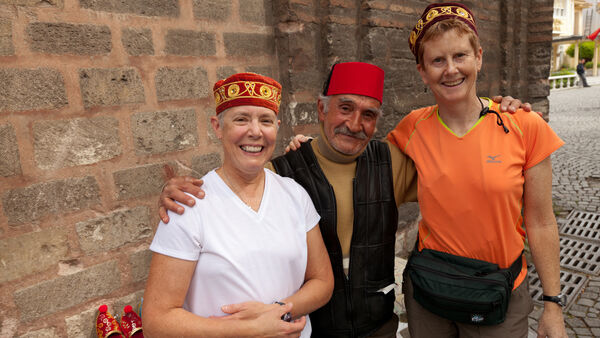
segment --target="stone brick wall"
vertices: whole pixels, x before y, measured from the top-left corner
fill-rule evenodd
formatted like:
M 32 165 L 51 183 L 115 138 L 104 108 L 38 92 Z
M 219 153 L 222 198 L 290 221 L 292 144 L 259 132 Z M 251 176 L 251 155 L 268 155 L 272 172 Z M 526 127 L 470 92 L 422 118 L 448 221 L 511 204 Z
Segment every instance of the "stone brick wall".
M 120 313 L 125 304 L 136 305 L 142 295 L 150 257 L 148 245 L 158 221 L 156 199 L 167 174 L 163 166 L 168 163 L 177 173 L 198 176 L 220 164 L 220 148 L 207 122 L 214 109 L 211 91 L 214 81 L 240 71 L 253 71 L 276 77 L 284 86 L 279 142 L 282 146 L 295 132 L 313 134 L 318 130 L 314 102 L 329 68 L 334 62 L 359 60 L 375 63 L 386 70 L 385 114 L 377 136 L 383 136 L 396 122 L 413 108 L 434 102 L 430 94 L 425 92 L 406 42 L 416 18 L 430 0 L 75 0 L 0 0 L 0 337 L 93 337 L 96 308 L 106 302 L 113 313 Z M 509 94 L 529 101 L 546 114 L 552 17 L 552 0 L 522 0 L 488 1 L 464 1 L 476 11 L 484 52 L 484 65 L 479 85 L 480 95 Z M 416 204 L 402 206 L 398 250 L 402 256 L 414 241 L 414 224 L 419 212 Z
M 157 197 L 166 176 L 163 164 L 170 164 L 178 173 L 199 176 L 220 163 L 219 146 L 209 135 L 208 116 L 214 113 L 211 85 L 219 79 L 240 71 L 255 70 L 278 78 L 278 59 L 276 53 L 271 3 L 261 0 L 137 0 L 133 1 L 93 0 L 2 0 L 0 4 L 0 337 L 94 337 L 96 307 L 107 302 L 112 313 L 121 313 L 125 304 L 136 306 L 143 292 L 151 256 L 148 247 L 157 223 Z

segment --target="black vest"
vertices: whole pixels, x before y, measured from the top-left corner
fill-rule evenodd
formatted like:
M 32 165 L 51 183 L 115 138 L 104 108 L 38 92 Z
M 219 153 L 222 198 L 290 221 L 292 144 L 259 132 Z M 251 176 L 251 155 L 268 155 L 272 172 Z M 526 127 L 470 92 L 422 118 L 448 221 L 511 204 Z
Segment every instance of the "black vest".
M 272 162 L 279 175 L 292 178 L 306 189 L 321 217 L 320 228 L 332 265 L 335 282 L 332 298 L 328 303 L 310 315 L 313 332 L 312 337 L 361 337 L 370 335 L 392 318 L 395 296 L 393 290 L 386 295 L 378 290 L 394 283 L 395 238 L 398 214 L 394 196 L 390 153 L 387 144 L 377 141 L 370 141 L 366 149 L 357 159 L 356 173 L 353 182 L 353 197 L 354 221 L 350 252 L 350 264 L 347 278 L 344 273 L 342 262 L 343 255 L 337 234 L 337 225 L 336 202 L 333 189 L 321 169 L 309 143 L 304 143 L 299 150 L 274 159 Z

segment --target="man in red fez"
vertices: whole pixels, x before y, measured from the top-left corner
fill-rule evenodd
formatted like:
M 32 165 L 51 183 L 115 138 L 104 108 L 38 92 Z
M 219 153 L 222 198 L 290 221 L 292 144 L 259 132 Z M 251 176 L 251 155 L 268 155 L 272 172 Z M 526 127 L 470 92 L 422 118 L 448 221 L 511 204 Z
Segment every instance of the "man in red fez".
M 317 101 L 317 108 L 320 124 L 320 135 L 297 149 L 274 159 L 266 166 L 280 175 L 293 178 L 308 192 L 321 218 L 321 232 L 331 260 L 335 283 L 332 298 L 327 304 L 310 315 L 314 337 L 396 337 L 398 319 L 393 312 L 395 296 L 393 290 L 395 283 L 394 270 L 395 240 L 398 218 L 398 206 L 405 202 L 416 201 L 416 172 L 413 162 L 395 146 L 390 146 L 388 141 L 373 140 L 377 122 L 381 115 L 384 78 L 384 71 L 375 65 L 359 62 L 336 63 L 332 68 L 323 90 Z M 178 177 L 170 180 L 160 196 L 162 222 L 169 222 L 164 208 L 180 213 L 184 211 L 172 199 L 191 206 L 194 202 L 183 191 L 197 196 L 204 194 L 198 187 L 202 181 L 189 178 Z M 514 110 L 522 103 L 507 96 L 501 104 Z

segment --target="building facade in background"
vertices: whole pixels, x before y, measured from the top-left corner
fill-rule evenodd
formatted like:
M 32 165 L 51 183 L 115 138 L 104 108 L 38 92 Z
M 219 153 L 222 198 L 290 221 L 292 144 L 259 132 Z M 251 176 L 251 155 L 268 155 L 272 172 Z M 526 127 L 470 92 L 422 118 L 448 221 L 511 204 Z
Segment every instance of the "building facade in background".
M 178 173 L 199 176 L 220 163 L 219 147 L 207 120 L 215 112 L 211 84 L 236 72 L 253 71 L 277 78 L 285 87 L 281 111 L 280 145 L 297 132 L 314 133 L 318 130 L 315 102 L 330 65 L 341 60 L 372 62 L 385 70 L 384 117 L 377 136 L 384 136 L 409 110 L 435 102 L 421 82 L 406 41 L 415 22 L 430 0 L 131 0 L 1 0 L 0 5 L 0 337 L 93 337 L 96 311 L 100 304 L 108 304 L 112 313 L 120 313 L 126 303 L 135 306 L 143 293 L 150 255 L 148 246 L 157 223 L 157 196 L 167 176 L 164 165 L 169 164 Z M 547 115 L 553 15 L 553 0 L 465 1 L 476 13 L 485 61 L 478 86 L 481 95 L 513 95 L 531 103 Z M 409 228 L 402 225 L 398 250 L 413 243 L 404 233 Z M 408 225 L 417 215 L 403 210 L 400 221 Z

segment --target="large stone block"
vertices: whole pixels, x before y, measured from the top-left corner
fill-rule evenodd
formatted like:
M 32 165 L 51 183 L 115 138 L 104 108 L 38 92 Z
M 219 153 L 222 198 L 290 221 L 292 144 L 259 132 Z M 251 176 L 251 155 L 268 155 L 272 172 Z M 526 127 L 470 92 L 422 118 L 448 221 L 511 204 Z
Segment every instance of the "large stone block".
M 237 73 L 234 67 L 228 66 L 222 66 L 217 68 L 217 77 L 220 81 L 220 79 L 224 79 L 236 73 Z
M 194 68 L 177 68 L 163 67 L 158 70 L 155 78 L 156 92 L 158 101 L 165 101 L 182 99 L 203 98 L 207 97 L 209 93 L 209 87 L 207 73 L 202 67 Z
M 95 179 L 91 176 L 65 179 L 36 184 L 23 188 L 19 188 L 6 191 L 2 199 L 3 207 L 4 212 L 8 219 L 9 224 L 18 224 L 33 221 L 52 214 L 62 214 L 83 209 L 96 204 L 100 203 L 99 187 Z
M 18 337 L 21 338 L 52 338 L 59 337 L 59 336 L 56 332 L 55 328 L 46 328 L 42 329 L 28 332 Z
M 81 69 L 79 72 L 80 84 L 84 105 L 87 108 L 97 106 L 111 106 L 135 103 L 143 103 L 145 100 L 143 84 L 138 71 L 133 68 L 116 68 L 112 69 Z
M 80 7 L 98 11 L 102 11 L 120 13 L 127 13 L 148 16 L 156 16 L 177 17 L 179 14 L 179 1 L 175 0 L 104 0 L 80 0 L 79 3 Z
M 168 54 L 184 56 L 211 56 L 216 54 L 216 42 L 214 33 L 175 29 L 170 29 L 165 36 L 165 52 Z
M 126 28 L 122 30 L 122 37 L 121 41 L 126 51 L 129 55 L 137 56 L 142 55 L 154 55 L 154 48 L 151 29 L 141 28 Z
M 547 79 L 542 79 L 544 80 L 538 80 L 538 81 L 534 83 L 530 83 L 529 88 L 529 97 L 533 99 L 534 98 L 548 97 L 550 91 L 550 87 Z
M 192 169 L 193 171 L 192 176 L 199 178 L 203 176 L 211 170 L 221 166 L 222 162 L 220 155 L 217 153 L 209 153 L 211 154 L 206 154 L 198 156 L 192 157 Z
M 92 164 L 113 158 L 121 154 L 121 145 L 118 132 L 118 121 L 111 117 L 96 117 L 94 118 L 81 118 L 69 120 L 56 120 L 35 122 L 33 126 L 34 140 L 34 155 L 37 165 L 43 169 L 53 169 L 72 166 Z
M 271 1 L 261 0 L 246 0 L 240 2 L 240 18 L 244 21 L 254 24 L 266 26 L 270 26 L 272 23 L 273 11 L 271 6 Z
M 0 112 L 13 111 L 20 111 L 46 109 L 54 109 L 63 107 L 68 103 L 66 95 L 63 77 L 59 72 L 53 69 L 42 68 L 34 69 L 25 69 L 5 68 L 0 70 L 0 106 Z
M 12 5 L 23 6 L 28 6 L 37 7 L 35 6 L 44 7 L 49 7 L 49 6 L 61 8 L 63 7 L 64 0 L 46 0 L 42 1 L 38 0 L 0 0 L 0 4 Z
M 193 8 L 194 18 L 198 19 L 207 20 L 224 21 L 230 17 L 231 13 L 231 0 L 193 0 Z
M 105 216 L 77 223 L 76 228 L 82 250 L 88 255 L 107 251 L 118 248 L 129 243 L 137 242 L 152 235 L 152 230 L 149 224 L 149 212 L 147 207 L 138 207 L 133 209 L 122 211 L 117 211 Z
M 37 52 L 55 54 L 99 55 L 110 53 L 112 47 L 111 42 L 111 32 L 108 26 L 101 26 L 84 24 L 51 23 L 39 22 L 35 22 L 28 25 L 26 30 L 28 37 L 31 50 Z
M 223 36 L 226 54 L 230 56 L 264 55 L 274 55 L 274 37 L 270 35 L 251 33 L 224 33 Z
M 21 168 L 18 147 L 14 128 L 9 124 L 0 125 L 0 177 L 7 177 L 21 174 Z
M 288 106 L 289 110 L 289 119 L 287 120 L 289 124 L 294 126 L 318 123 L 318 115 L 317 110 L 316 103 L 311 102 L 307 103 L 300 103 Z
M 117 261 L 111 261 L 93 266 L 82 271 L 71 275 L 63 276 L 50 280 L 19 290 L 14 293 L 14 300 L 21 316 L 21 321 L 28 321 L 42 317 L 68 308 L 94 298 L 105 295 L 115 290 L 120 287 L 120 272 L 118 266 Z
M 143 197 L 159 194 L 161 192 L 161 188 L 165 181 L 166 177 L 162 164 L 152 164 L 143 166 L 121 170 L 113 173 L 113 177 L 119 201 L 120 200 Z
M 152 256 L 152 252 L 149 250 L 142 250 L 131 255 L 129 260 L 131 267 L 132 281 L 135 282 L 146 280 L 147 276 L 148 276 L 150 264 Z
M 277 78 L 273 69 L 273 67 L 269 66 L 255 66 L 251 65 L 246 67 L 246 71 L 248 72 L 252 72 L 263 75 L 271 77 L 277 80 Z
M 12 280 L 45 270 L 56 264 L 66 256 L 69 250 L 68 241 L 65 229 L 59 228 L 53 228 L 44 230 L 37 232 L 29 233 L 15 237 L 11 237 L 0 240 L 0 260 L 3 266 L 2 274 L 0 274 L 0 283 Z
M 145 155 L 176 151 L 185 149 L 197 146 L 198 142 L 196 114 L 192 108 L 185 110 L 135 113 L 131 116 L 132 121 L 131 124 L 136 152 L 139 155 Z
M 14 55 L 14 47 L 12 39 L 12 23 L 9 19 L 0 18 L 0 55 Z

